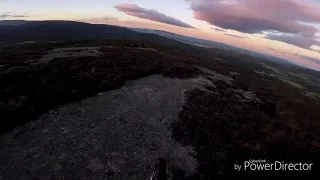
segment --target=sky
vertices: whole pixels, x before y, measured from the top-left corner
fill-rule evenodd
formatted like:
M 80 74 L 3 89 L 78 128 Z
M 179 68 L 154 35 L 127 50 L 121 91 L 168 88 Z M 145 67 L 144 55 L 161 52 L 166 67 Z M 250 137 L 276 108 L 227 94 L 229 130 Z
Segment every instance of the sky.
M 163 0 L 159 1 L 143 0 L 67 0 L 0 0 L 0 20 L 24 19 L 27 20 L 69 20 L 93 23 L 117 25 L 121 26 L 137 28 L 147 28 L 163 30 L 179 34 L 205 39 L 211 40 L 247 49 L 272 55 L 290 60 L 295 63 L 314 69 L 320 70 L 320 0 Z

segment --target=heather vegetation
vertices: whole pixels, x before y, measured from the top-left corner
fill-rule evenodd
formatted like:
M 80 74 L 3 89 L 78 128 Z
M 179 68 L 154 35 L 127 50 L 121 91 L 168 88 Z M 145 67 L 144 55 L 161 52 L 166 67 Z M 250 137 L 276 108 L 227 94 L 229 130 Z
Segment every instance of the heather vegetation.
M 126 39 L 55 42 L 44 42 L 14 45 L 2 47 L 0 55 L 0 132 L 5 133 L 16 127 L 33 120 L 51 109 L 67 103 L 78 101 L 86 97 L 94 96 L 99 92 L 109 91 L 121 87 L 126 81 L 157 74 L 173 78 L 188 78 L 200 75 L 209 79 L 215 85 L 190 90 L 186 94 L 186 100 L 179 113 L 179 121 L 172 124 L 173 138 L 184 145 L 191 145 L 195 148 L 197 160 L 199 164 L 198 173 L 194 176 L 188 178 L 201 179 L 211 179 L 225 177 L 243 177 L 257 179 L 269 179 L 279 174 L 256 173 L 233 173 L 233 164 L 242 162 L 249 159 L 267 159 L 267 161 L 282 160 L 293 162 L 312 162 L 317 167 L 320 161 L 319 152 L 320 144 L 319 99 L 306 96 L 302 91 L 318 93 L 318 72 L 291 66 L 271 63 L 258 58 L 238 54 L 231 54 L 224 50 L 200 48 L 169 40 L 165 43 L 157 42 L 151 39 L 130 40 Z M 56 48 L 70 48 L 73 47 L 98 47 L 101 54 L 97 56 L 71 57 L 55 58 L 50 61 L 39 61 L 43 55 Z M 291 73 L 291 80 L 297 80 L 305 89 L 294 88 L 277 77 L 271 76 L 272 70 L 265 69 L 261 64 L 262 62 L 274 67 L 287 74 Z M 212 78 L 210 71 L 232 78 L 232 83 Z M 307 77 L 309 81 L 304 81 L 303 78 L 292 78 L 296 74 Z M 264 75 L 256 73 L 256 71 L 266 71 Z M 297 172 L 289 175 L 295 176 L 303 172 Z M 77 50 L 69 53 L 80 53 Z M 201 68 L 208 69 L 204 72 Z

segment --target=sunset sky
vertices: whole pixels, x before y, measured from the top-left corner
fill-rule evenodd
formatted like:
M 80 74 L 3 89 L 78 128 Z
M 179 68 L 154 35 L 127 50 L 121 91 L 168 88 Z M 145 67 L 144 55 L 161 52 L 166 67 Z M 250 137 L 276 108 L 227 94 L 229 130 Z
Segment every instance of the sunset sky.
M 320 0 L 163 0 L 159 1 L 145 0 L 132 0 L 128 1 L 122 0 L 50 0 L 0 0 L 0 20 L 20 19 L 31 20 L 73 20 L 86 22 L 117 25 L 129 27 L 150 28 L 163 30 L 184 35 L 221 42 L 227 44 L 273 55 L 291 60 L 296 63 L 302 65 L 315 69 L 320 70 Z

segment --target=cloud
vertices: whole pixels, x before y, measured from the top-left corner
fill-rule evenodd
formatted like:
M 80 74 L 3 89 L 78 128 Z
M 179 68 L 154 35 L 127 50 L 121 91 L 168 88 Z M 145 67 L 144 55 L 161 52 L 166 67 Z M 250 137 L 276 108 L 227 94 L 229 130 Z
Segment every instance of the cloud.
M 310 47 L 313 51 L 320 52 L 320 44 L 318 45 L 313 45 Z M 318 39 L 318 41 L 319 41 L 319 40 Z
M 257 34 L 270 33 L 275 33 L 282 36 L 269 35 L 265 38 L 282 41 L 291 44 L 308 49 L 313 45 L 318 45 L 316 34 L 319 34 L 320 29 L 317 29 L 317 23 L 319 26 L 320 18 L 320 6 L 296 0 L 186 0 L 189 1 L 194 14 L 194 18 L 222 28 L 234 30 L 244 33 Z M 297 38 L 295 39 L 290 39 L 288 38 Z
M 155 10 L 142 8 L 137 5 L 133 4 L 120 4 L 114 7 L 118 10 L 118 11 L 126 13 L 128 15 L 141 18 L 143 19 L 147 19 L 153 21 L 159 22 L 176 26 L 184 27 L 189 28 L 195 28 L 190 25 L 179 20 L 161 13 Z
M 275 49 L 271 48 L 266 48 L 271 51 L 277 51 Z
M 5 19 L 18 18 L 22 18 L 29 17 L 26 13 L 22 14 L 16 14 L 12 12 L 6 12 L 1 14 L 0 15 L 0 19 Z
M 319 45 L 320 47 L 320 42 L 313 38 L 309 38 L 298 35 L 282 35 L 268 34 L 266 38 L 268 39 L 280 41 L 290 44 L 306 49 L 311 50 L 315 50 L 311 48 L 311 47 L 315 45 Z
M 244 37 L 242 36 L 236 35 L 225 33 L 225 35 L 234 37 L 244 39 L 250 39 L 248 37 Z
M 305 3 L 300 3 L 293 0 L 267 0 L 269 1 L 261 0 L 235 0 L 231 1 L 221 0 L 191 0 L 191 8 L 193 9 L 195 18 L 226 29 L 231 29 L 246 33 L 261 33 L 264 31 L 277 31 L 285 33 L 289 33 L 298 34 L 309 37 L 314 36 L 318 29 L 311 25 L 304 24 L 306 23 L 316 23 L 320 21 L 319 7 L 310 5 Z
M 227 31 L 218 27 L 211 27 L 212 30 L 221 32 L 225 32 Z
M 305 60 L 309 61 L 318 65 L 320 65 L 320 59 L 310 57 L 294 54 L 297 56 Z
M 97 24 L 106 24 L 116 22 L 120 21 L 119 20 L 119 19 L 115 17 L 109 16 L 105 15 L 107 16 L 98 17 L 94 17 L 86 19 L 79 19 L 79 21 L 84 21 Z

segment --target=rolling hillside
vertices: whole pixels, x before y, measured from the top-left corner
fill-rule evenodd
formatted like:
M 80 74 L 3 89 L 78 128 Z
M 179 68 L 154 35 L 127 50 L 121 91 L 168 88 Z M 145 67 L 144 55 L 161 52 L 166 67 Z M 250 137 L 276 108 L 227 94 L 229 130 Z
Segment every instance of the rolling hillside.
M 103 25 L 96 25 L 78 22 L 64 21 L 32 21 L 16 26 L 2 26 L 0 32 L 0 37 L 1 41 L 8 42 L 31 41 L 44 41 L 67 40 L 79 40 L 90 39 L 113 38 L 121 38 L 123 37 L 128 38 L 135 37 L 139 35 L 139 33 L 134 32 L 126 28 L 113 26 Z

